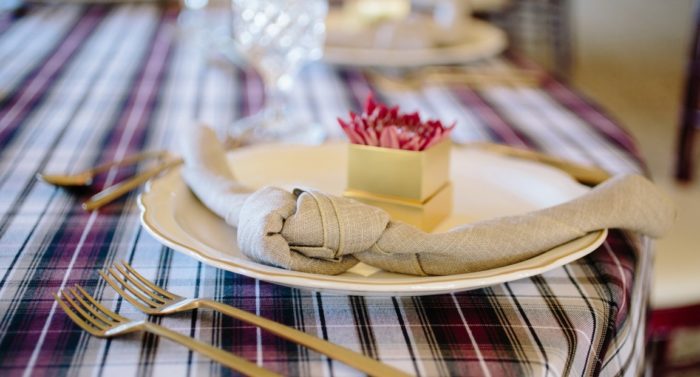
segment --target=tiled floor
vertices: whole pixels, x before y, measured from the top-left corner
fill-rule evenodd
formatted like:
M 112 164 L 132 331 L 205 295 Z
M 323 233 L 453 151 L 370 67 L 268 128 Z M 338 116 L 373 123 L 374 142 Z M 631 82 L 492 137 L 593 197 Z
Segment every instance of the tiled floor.
M 678 207 L 678 221 L 669 235 L 657 243 L 655 281 L 652 299 L 655 307 L 674 306 L 682 303 L 700 302 L 700 169 L 696 169 L 698 178 L 693 185 L 679 185 L 672 179 L 678 118 L 687 50 L 692 26 L 693 0 L 658 1 L 654 0 L 578 0 L 573 2 L 576 37 L 577 65 L 574 71 L 574 82 L 580 89 L 603 105 L 636 136 L 656 182 L 672 196 Z M 695 160 L 700 167 L 700 153 Z

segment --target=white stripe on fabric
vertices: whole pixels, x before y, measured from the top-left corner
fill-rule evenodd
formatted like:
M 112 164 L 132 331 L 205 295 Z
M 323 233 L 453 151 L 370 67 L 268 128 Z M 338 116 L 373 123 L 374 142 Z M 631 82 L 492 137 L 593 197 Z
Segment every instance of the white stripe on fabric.
M 12 26 L 0 35 L 0 61 L 6 62 L 10 60 L 12 56 L 16 54 L 26 45 L 28 40 L 33 37 L 42 24 L 44 22 L 51 17 L 55 10 L 49 7 L 39 9 L 28 17 L 24 17 L 14 22 Z
M 462 144 L 476 141 L 489 140 L 490 138 L 486 131 L 486 127 L 470 109 L 462 105 L 448 89 L 441 87 L 432 87 L 426 88 L 424 99 L 436 110 L 437 118 L 448 124 L 454 121 L 456 124 L 455 128 L 452 132 L 452 140 Z
M 374 335 L 376 343 L 377 353 L 382 362 L 389 364 L 407 373 L 414 374 L 414 366 L 408 347 L 405 342 L 403 334 L 400 330 L 401 326 L 398 318 L 395 313 L 395 309 L 391 299 L 384 297 L 364 297 L 368 317 L 368 321 L 371 325 Z
M 61 42 L 69 27 L 73 25 L 80 14 L 80 7 L 61 7 L 52 12 L 37 25 L 27 30 L 27 34 L 31 34 L 31 43 L 24 43 L 11 57 L 3 56 L 2 52 L 9 52 L 13 50 L 13 46 L 4 46 L 0 43 L 0 61 L 4 62 L 0 71 L 0 99 L 14 88 L 24 76 L 47 56 L 55 45 Z M 20 38 L 4 38 L 0 41 L 19 42 Z M 36 21 L 39 17 L 31 19 Z
M 328 337 L 328 341 L 335 344 L 341 344 L 347 348 L 362 353 L 361 341 L 358 335 L 354 317 L 349 296 L 342 296 L 322 293 L 321 298 L 323 305 L 323 311 Z M 365 375 L 358 371 L 342 363 L 333 361 L 332 366 L 333 370 L 328 372 L 330 375 L 357 376 Z M 317 335 L 322 337 L 322 333 Z

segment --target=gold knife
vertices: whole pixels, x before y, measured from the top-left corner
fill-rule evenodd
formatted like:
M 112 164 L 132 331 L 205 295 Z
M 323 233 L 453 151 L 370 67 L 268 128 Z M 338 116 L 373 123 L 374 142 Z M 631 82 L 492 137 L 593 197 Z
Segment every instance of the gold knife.
M 567 173 L 581 183 L 590 186 L 594 186 L 612 177 L 608 172 L 600 168 L 592 166 L 586 166 L 544 153 L 535 151 L 512 147 L 506 145 L 487 142 L 468 143 L 468 146 L 507 156 L 538 162 L 557 168 Z
M 136 188 L 158 174 L 171 168 L 183 163 L 182 159 L 178 158 L 165 162 L 118 183 L 105 189 L 94 195 L 82 204 L 82 208 L 87 211 L 92 211 L 100 208 Z

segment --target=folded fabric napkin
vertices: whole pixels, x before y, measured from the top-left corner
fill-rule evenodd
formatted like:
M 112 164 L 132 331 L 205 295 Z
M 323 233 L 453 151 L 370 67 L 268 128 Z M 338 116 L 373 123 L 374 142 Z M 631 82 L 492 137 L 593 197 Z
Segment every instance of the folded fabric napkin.
M 344 272 L 360 261 L 384 270 L 413 275 L 448 275 L 491 269 L 523 261 L 590 232 L 607 228 L 624 228 L 655 237 L 661 236 L 671 226 L 676 212 L 670 200 L 648 180 L 638 175 L 627 175 L 615 177 L 596 187 L 586 194 L 566 203 L 521 215 L 498 218 L 460 226 L 444 233 L 429 234 L 410 225 L 391 220 L 386 211 L 356 201 L 311 190 L 290 192 L 274 187 L 266 187 L 253 192 L 237 182 L 227 163 L 224 149 L 208 127 L 192 127 L 183 137 L 184 179 L 196 196 L 209 208 L 237 230 L 238 246 L 245 255 L 258 262 L 287 269 L 320 274 L 336 274 Z

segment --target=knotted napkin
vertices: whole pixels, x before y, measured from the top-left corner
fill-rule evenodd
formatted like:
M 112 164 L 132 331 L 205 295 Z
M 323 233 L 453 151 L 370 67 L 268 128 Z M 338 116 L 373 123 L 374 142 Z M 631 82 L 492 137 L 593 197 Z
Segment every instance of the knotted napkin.
M 599 185 L 586 194 L 568 202 L 522 215 L 496 218 L 460 226 L 447 232 L 432 234 L 391 219 L 384 210 L 349 199 L 311 190 L 289 192 L 273 186 L 253 191 L 237 182 L 227 163 L 224 149 L 210 128 L 193 126 L 183 137 L 184 179 L 196 196 L 209 208 L 237 230 L 237 245 L 246 256 L 261 263 L 298 271 L 325 274 L 340 274 L 360 261 L 387 271 L 416 275 L 446 275 L 479 271 L 508 265 L 534 257 L 562 244 L 597 230 L 608 228 L 624 228 L 655 237 L 661 236 L 671 225 L 675 216 L 674 207 L 668 198 L 648 180 L 638 175 L 617 176 Z

